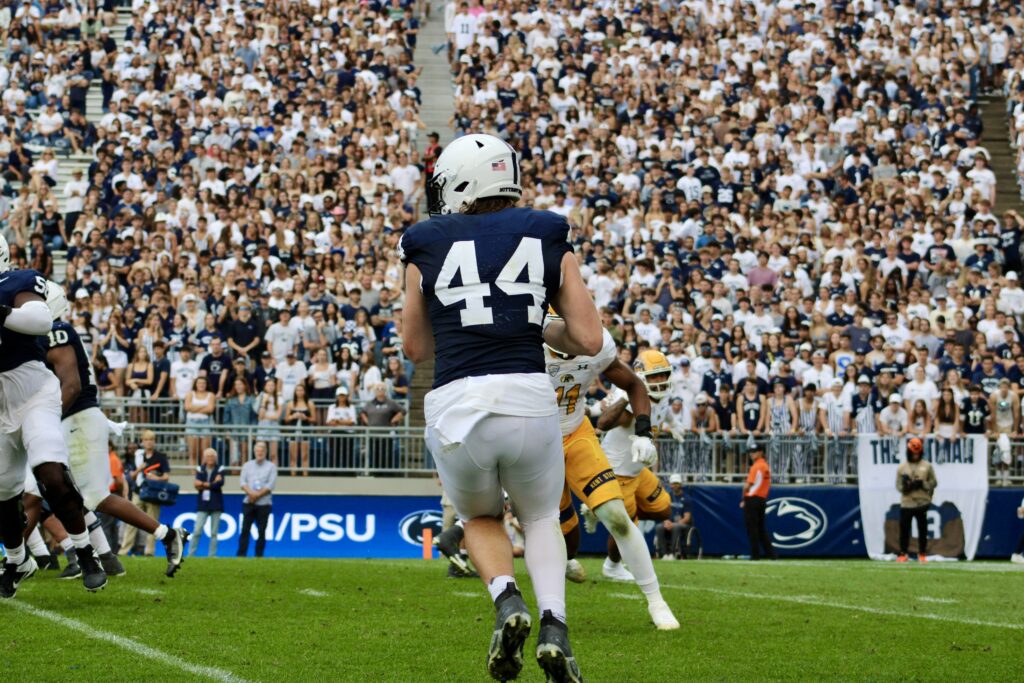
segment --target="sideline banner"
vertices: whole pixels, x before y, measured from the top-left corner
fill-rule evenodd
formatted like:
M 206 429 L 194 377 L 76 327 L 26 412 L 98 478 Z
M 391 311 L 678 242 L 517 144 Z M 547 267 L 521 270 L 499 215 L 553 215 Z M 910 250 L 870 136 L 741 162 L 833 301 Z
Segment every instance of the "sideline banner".
M 442 514 L 439 496 L 363 496 L 274 494 L 272 511 L 267 530 L 268 539 L 265 553 L 267 557 L 343 558 L 422 558 L 423 529 L 430 527 L 435 539 L 442 531 Z M 220 518 L 217 555 L 223 557 L 233 556 L 237 553 L 242 516 L 242 494 L 225 494 L 225 512 Z M 196 494 L 182 494 L 175 505 L 161 510 L 161 522 L 193 531 L 195 522 Z M 203 556 L 207 555 L 208 539 L 205 532 L 196 553 Z M 254 525 L 250 534 L 249 555 L 254 553 L 256 530 Z
M 952 441 L 926 437 L 924 458 L 933 464 L 937 485 L 928 514 L 929 555 L 973 559 L 978 548 L 984 522 L 988 484 L 988 442 L 984 435 L 969 435 Z M 896 486 L 896 475 L 899 464 L 905 460 L 905 440 L 875 435 L 860 435 L 857 442 L 859 494 L 863 531 L 868 555 L 874 559 L 898 552 L 898 529 L 900 494 Z M 916 523 L 912 530 L 912 537 L 917 538 Z M 916 541 L 912 541 L 911 550 L 916 547 Z
M 779 557 L 863 557 L 865 553 L 856 488 L 849 486 L 780 486 L 771 486 L 766 509 L 766 526 Z M 705 553 L 709 555 L 749 555 L 750 547 L 744 524 L 743 512 L 739 505 L 743 487 L 732 485 L 695 485 L 686 489 L 689 496 L 694 522 L 700 531 Z

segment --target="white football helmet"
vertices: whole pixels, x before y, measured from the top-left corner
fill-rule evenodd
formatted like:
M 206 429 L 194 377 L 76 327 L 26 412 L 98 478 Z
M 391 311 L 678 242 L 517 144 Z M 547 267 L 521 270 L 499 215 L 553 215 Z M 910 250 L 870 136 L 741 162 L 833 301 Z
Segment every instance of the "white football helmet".
M 0 233 L 0 273 L 4 273 L 10 271 L 10 249 L 6 238 Z
M 510 145 L 495 136 L 482 134 L 470 134 L 457 139 L 444 148 L 435 165 L 434 173 L 428 181 L 426 187 L 428 211 L 431 215 L 461 213 L 477 199 L 489 197 L 507 197 L 517 200 L 522 197 L 518 154 Z
M 46 286 L 46 303 L 51 312 L 51 316 L 54 321 L 62 319 L 70 312 L 70 306 L 63 286 L 53 281 L 48 280 Z

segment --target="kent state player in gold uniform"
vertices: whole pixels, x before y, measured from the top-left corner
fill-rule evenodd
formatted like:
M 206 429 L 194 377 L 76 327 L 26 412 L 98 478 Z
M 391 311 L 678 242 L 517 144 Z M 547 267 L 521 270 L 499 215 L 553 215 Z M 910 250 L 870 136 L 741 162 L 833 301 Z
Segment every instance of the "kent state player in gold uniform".
M 573 558 L 579 544 L 578 519 L 572 504 L 571 490 L 608 529 L 632 569 L 635 580 L 647 598 L 649 612 L 658 630 L 679 629 L 679 623 L 662 597 L 645 538 L 632 520 L 636 505 L 631 499 L 624 502 L 622 489 L 586 415 L 586 403 L 582 398 L 593 380 L 602 374 L 624 392 L 638 416 L 636 433 L 627 439 L 630 456 L 646 461 L 656 459 L 656 451 L 651 441 L 650 422 L 644 420 L 650 407 L 647 388 L 643 381 L 618 359 L 616 345 L 610 334 L 604 330 L 602 350 L 595 356 L 570 356 L 546 345 L 546 369 L 556 392 L 566 465 L 566 481 L 561 501 L 560 520 L 569 558 Z M 581 565 L 572 559 L 567 568 L 567 578 L 581 582 L 585 576 Z
M 646 519 L 661 521 L 669 518 L 671 511 L 671 500 L 657 476 L 649 468 L 657 461 L 656 451 L 651 458 L 638 457 L 634 450 L 636 435 L 646 428 L 655 437 L 659 425 L 665 422 L 669 409 L 669 403 L 663 400 L 668 393 L 672 367 L 663 353 L 653 350 L 644 350 L 634 362 L 634 369 L 651 400 L 649 415 L 645 415 L 632 396 L 618 387 L 606 401 L 611 404 L 598 419 L 598 428 L 605 432 L 601 445 L 621 487 L 627 514 L 631 520 Z M 609 554 L 603 569 L 604 576 L 618 580 L 631 581 L 637 573 L 637 567 L 614 536 L 608 542 Z M 621 562 L 624 556 L 633 574 L 623 568 Z

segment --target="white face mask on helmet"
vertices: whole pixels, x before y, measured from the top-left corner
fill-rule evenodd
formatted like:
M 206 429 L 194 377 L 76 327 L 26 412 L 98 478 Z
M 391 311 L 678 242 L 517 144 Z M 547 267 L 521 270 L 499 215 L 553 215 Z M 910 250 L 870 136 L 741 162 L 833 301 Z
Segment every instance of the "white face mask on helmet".
M 456 139 L 445 148 L 436 163 L 434 172 L 426 186 L 428 212 L 432 215 L 461 213 L 477 199 L 492 197 L 506 197 L 518 201 L 522 196 L 518 155 L 512 147 L 497 137 L 483 134 L 471 134 Z
M 70 306 L 63 286 L 53 281 L 48 280 L 46 286 L 46 303 L 50 310 L 52 319 L 56 321 L 64 318 L 70 311 Z
M 5 273 L 10 270 L 10 251 L 8 243 L 5 237 L 0 233 L 0 273 Z

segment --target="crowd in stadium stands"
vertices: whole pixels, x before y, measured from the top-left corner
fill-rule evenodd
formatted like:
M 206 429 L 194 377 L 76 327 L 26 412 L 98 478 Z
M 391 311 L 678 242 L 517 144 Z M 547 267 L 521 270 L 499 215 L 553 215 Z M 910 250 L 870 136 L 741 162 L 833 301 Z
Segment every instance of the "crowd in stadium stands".
M 708 1 L 672 3 L 449 3 L 446 17 L 456 91 L 452 125 L 459 133 L 496 130 L 522 153 L 525 203 L 562 213 L 577 227 L 578 256 L 602 313 L 628 361 L 645 345 L 663 350 L 673 365 L 672 421 L 676 433 L 725 432 L 742 435 L 959 433 L 1019 434 L 1024 358 L 1019 336 L 1024 297 L 1019 281 L 1022 219 L 1016 212 L 994 213 L 996 178 L 985 146 L 977 96 L 1000 87 L 1020 91 L 1022 16 L 1016 3 L 852 2 L 737 3 Z
M 191 431 L 214 418 L 231 423 L 321 424 L 342 389 L 360 404 L 373 398 L 380 383 L 392 399 L 406 399 L 412 367 L 402 357 L 397 242 L 401 229 L 415 222 L 422 187 L 420 98 L 412 56 L 419 24 L 408 2 L 350 2 L 241 4 L 185 2 L 134 3 L 132 21 L 121 35 L 113 35 L 114 5 L 18 2 L 0 11 L 5 58 L 0 68 L 3 113 L 0 140 L 5 188 L 0 215 L 16 263 L 53 273 L 52 251 L 65 250 L 73 322 L 92 353 L 97 381 L 105 395 L 180 400 Z M 63 187 L 54 186 L 59 155 L 84 151 L 93 159 L 84 176 L 80 171 Z M 268 377 L 275 377 L 277 409 L 245 405 L 265 393 Z M 89 89 L 101 91 L 103 114 L 96 121 L 84 119 Z M 155 413 L 142 400 L 130 401 L 132 422 L 149 422 Z
M 517 2 L 448 2 L 443 10 L 454 89 L 456 134 L 492 131 L 522 154 L 524 203 L 563 214 L 575 225 L 578 258 L 607 325 L 629 361 L 646 345 L 664 350 L 672 363 L 675 432 L 703 431 L 837 435 L 854 431 L 1019 434 L 1024 358 L 1020 335 L 1024 300 L 1018 277 L 1024 216 L 994 210 L 996 184 L 977 103 L 979 93 L 1006 88 L 1011 124 L 1022 130 L 1022 10 L 1013 2 L 842 1 Z M 412 52 L 422 17 L 408 0 L 257 4 L 137 1 L 125 35 L 112 35 L 112 5 L 19 2 L 0 11 L 3 42 L 0 223 L 20 264 L 52 272 L 52 251 L 66 248 L 75 325 L 92 346 L 98 380 L 110 395 L 180 398 L 195 435 L 212 414 L 222 422 L 252 418 L 269 429 L 312 399 L 338 403 L 310 414 L 310 422 L 333 424 L 353 400 L 370 400 L 383 382 L 391 400 L 407 397 L 411 367 L 402 359 L 398 239 L 417 218 L 422 186 L 440 147 L 425 135 Z M 81 151 L 93 158 L 86 174 L 54 188 L 60 155 Z M 103 115 L 85 120 L 87 92 L 102 92 Z M 743 405 L 761 403 L 755 425 L 745 423 Z M 134 418 L 149 417 L 140 401 Z

